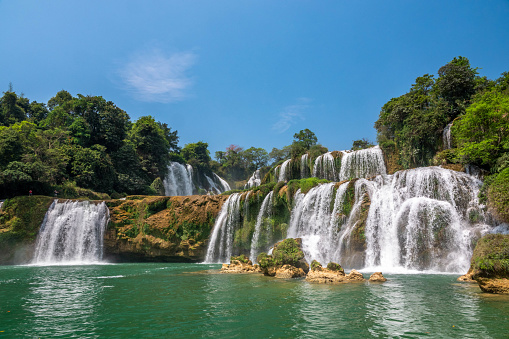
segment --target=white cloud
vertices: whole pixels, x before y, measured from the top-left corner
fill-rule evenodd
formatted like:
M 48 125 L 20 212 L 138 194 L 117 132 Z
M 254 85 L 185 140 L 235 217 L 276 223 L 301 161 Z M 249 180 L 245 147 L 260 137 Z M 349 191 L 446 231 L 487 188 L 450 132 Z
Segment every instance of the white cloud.
M 279 114 L 279 119 L 271 128 L 278 133 L 282 133 L 288 130 L 295 123 L 300 120 L 305 120 L 304 112 L 309 106 L 308 104 L 311 100 L 307 98 L 299 98 L 296 104 L 290 105 L 285 107 Z
M 167 103 L 182 100 L 187 97 L 187 91 L 192 84 L 192 80 L 186 73 L 194 64 L 197 58 L 195 54 L 190 52 L 182 53 L 177 53 L 167 56 L 163 54 L 160 50 L 154 49 L 154 50 L 133 56 L 125 66 L 120 69 L 119 73 L 127 90 L 131 92 L 137 100 L 151 102 L 156 102 Z

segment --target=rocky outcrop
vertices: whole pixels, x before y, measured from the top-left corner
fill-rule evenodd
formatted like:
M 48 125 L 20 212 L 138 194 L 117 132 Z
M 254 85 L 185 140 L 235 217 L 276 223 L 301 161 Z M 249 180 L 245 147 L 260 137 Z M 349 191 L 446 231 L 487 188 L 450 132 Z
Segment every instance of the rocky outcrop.
M 306 274 L 302 268 L 298 268 L 294 266 L 290 265 L 284 265 L 275 269 L 275 278 L 285 279 L 296 278 L 304 277 L 307 275 Z
M 472 269 L 468 269 L 470 270 L 465 274 L 457 278 L 458 283 L 459 282 L 476 283 L 476 282 L 473 278 L 473 276 Z
M 110 222 L 105 236 L 104 247 L 106 260 L 118 261 L 200 261 L 204 259 L 206 252 L 206 243 L 215 220 L 227 196 L 216 195 L 212 196 L 178 196 L 170 197 L 136 196 L 129 197 L 125 200 L 113 200 L 107 202 L 110 212 Z
M 351 282 L 364 282 L 365 280 L 362 274 L 354 269 L 352 269 L 350 273 L 347 276 L 346 274 L 346 279 Z
M 240 260 L 231 260 L 230 264 L 223 264 L 221 270 L 222 273 L 233 273 L 237 274 L 242 273 L 262 273 L 262 271 L 259 266 L 260 265 L 253 265 L 251 261 L 244 262 Z
M 372 274 L 369 279 L 370 282 L 384 282 L 388 280 L 382 275 L 382 272 L 376 272 Z
M 306 277 L 306 281 L 314 283 L 331 284 L 335 284 L 347 282 L 347 281 L 344 271 L 335 271 L 320 267 L 320 269 L 310 270 Z
M 509 294 L 509 235 L 495 234 L 488 234 L 478 241 L 473 253 L 470 270 L 472 279 L 476 281 L 483 292 L 502 294 Z

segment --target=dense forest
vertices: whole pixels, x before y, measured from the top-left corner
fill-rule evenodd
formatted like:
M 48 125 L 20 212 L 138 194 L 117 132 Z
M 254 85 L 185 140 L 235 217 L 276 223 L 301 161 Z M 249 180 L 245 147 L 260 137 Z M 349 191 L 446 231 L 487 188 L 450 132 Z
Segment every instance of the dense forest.
M 63 89 L 46 103 L 40 103 L 19 95 L 10 86 L 0 99 L 0 198 L 27 194 L 30 189 L 36 194 L 52 194 L 55 190 L 67 197 L 93 196 L 100 192 L 116 197 L 132 194 L 156 195 L 164 193 L 162 182 L 167 172 L 167 166 L 172 161 L 189 164 L 204 173 L 215 172 L 239 189 L 256 169 L 268 170 L 288 158 L 297 158 L 306 153 L 313 159 L 329 150 L 320 144 L 317 137 L 309 128 L 294 134 L 294 142 L 280 149 L 274 148 L 269 152 L 262 148 L 251 147 L 246 149 L 234 144 L 215 154 L 215 161 L 211 158 L 207 142 L 201 141 L 180 147 L 177 131 L 150 116 L 143 116 L 133 122 L 125 111 L 100 96 L 72 95 Z M 379 118 L 375 123 L 378 143 L 384 152 L 387 161 L 396 169 L 407 169 L 421 166 L 440 165 L 479 170 L 485 180 L 481 196 L 502 220 L 509 220 L 509 104 L 509 73 L 503 73 L 499 79 L 492 80 L 479 76 L 478 68 L 472 67 L 468 59 L 460 56 L 441 67 L 435 75 L 425 74 L 417 78 L 407 93 L 388 101 L 381 109 Z M 368 139 L 360 139 L 353 142 L 352 151 L 373 146 Z

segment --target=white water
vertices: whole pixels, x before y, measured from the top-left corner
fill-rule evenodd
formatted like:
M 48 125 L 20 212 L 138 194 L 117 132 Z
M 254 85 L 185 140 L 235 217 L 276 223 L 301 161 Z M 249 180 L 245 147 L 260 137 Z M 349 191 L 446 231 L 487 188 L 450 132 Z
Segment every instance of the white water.
M 330 152 L 328 152 L 321 155 L 315 159 L 313 170 L 313 177 L 335 181 L 337 180 L 337 175 L 334 163 L 334 158 Z
M 250 259 L 254 264 L 261 248 L 264 248 L 259 243 L 260 239 L 260 235 L 262 231 L 262 225 L 264 222 L 264 218 L 271 216 L 271 209 L 273 202 L 273 191 L 271 191 L 264 199 L 261 207 L 258 214 L 254 232 L 251 243 L 250 254 Z M 265 233 L 266 237 L 265 242 L 268 246 L 272 245 L 270 242 L 270 228 L 269 230 L 270 224 L 266 225 Z
M 367 248 L 366 253 L 366 267 L 381 268 L 385 271 L 416 270 L 426 270 L 463 273 L 468 269 L 472 252 L 471 241 L 488 227 L 485 223 L 485 217 L 477 198 L 478 192 L 481 182 L 477 179 L 466 174 L 436 167 L 427 167 L 398 172 L 392 176 L 376 178 L 365 231 Z M 469 221 L 470 216 L 477 220 Z
M 232 253 L 233 239 L 236 226 L 239 224 L 240 216 L 240 202 L 241 194 L 235 193 L 228 197 L 227 201 L 223 205 L 217 217 L 210 237 L 205 260 L 205 263 L 222 263 L 229 262 Z
M 301 171 L 300 176 L 301 179 L 310 177 L 310 171 L 309 156 L 307 153 L 301 156 L 300 171 Z
M 451 136 L 451 132 L 452 122 L 451 122 L 444 128 L 443 133 L 443 146 L 444 150 L 447 149 L 451 149 L 451 140 L 452 140 Z
M 230 190 L 230 186 L 229 185 L 224 179 L 220 178 L 217 174 L 213 173 L 214 178 L 210 178 L 209 176 L 205 175 L 205 177 L 207 181 L 209 186 L 208 188 L 208 192 L 215 194 L 220 194 L 222 193 Z
M 282 163 L 280 168 L 279 171 L 278 178 L 278 182 L 285 181 L 287 181 L 289 177 L 288 173 L 289 169 L 288 165 L 290 164 L 291 160 L 290 158 Z
M 378 145 L 367 149 L 349 152 L 343 152 L 343 156 L 341 160 L 341 169 L 339 174 L 338 181 L 349 180 L 355 178 L 368 178 L 377 175 L 387 173 L 385 165 L 382 151 Z
M 163 183 L 165 190 L 165 195 L 170 196 L 188 196 L 193 194 L 193 180 L 192 182 L 193 171 L 192 166 L 188 165 L 184 165 L 177 162 L 171 162 L 168 168 L 168 173 L 166 177 L 163 181 Z
M 248 189 L 260 186 L 261 182 L 260 170 L 258 168 L 252 175 L 244 187 L 244 189 Z
M 103 253 L 103 243 L 104 233 L 109 217 L 109 210 L 104 202 L 95 204 L 87 201 L 73 201 L 59 202 L 55 200 L 50 207 L 46 214 L 37 238 L 33 264 L 40 265 L 67 264 L 87 264 L 101 262 Z
M 334 183 L 323 184 L 312 189 L 305 195 L 298 191 L 295 196 L 288 233 L 288 237 L 299 237 L 303 239 L 303 248 L 307 261 L 317 260 L 324 264 L 334 261 L 346 267 L 370 270 L 381 270 L 385 272 L 426 271 L 465 273 L 469 266 L 473 240 L 491 229 L 477 196 L 481 181 L 466 174 L 436 167 L 427 167 L 398 172 L 393 176 L 381 175 L 372 180 L 360 179 L 355 182 L 355 197 L 349 216 L 339 214 L 342 208 L 348 183 L 342 184 L 336 191 L 333 210 L 331 211 Z M 371 201 L 364 229 L 357 229 L 365 235 L 365 250 L 351 243 L 353 232 L 359 226 L 363 199 L 367 195 Z

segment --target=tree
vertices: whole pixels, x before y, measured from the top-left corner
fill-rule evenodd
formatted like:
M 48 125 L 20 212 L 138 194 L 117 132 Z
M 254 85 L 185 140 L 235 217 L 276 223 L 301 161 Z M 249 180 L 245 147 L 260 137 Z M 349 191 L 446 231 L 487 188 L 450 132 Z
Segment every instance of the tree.
M 149 116 L 142 116 L 133 125 L 129 135 L 129 139 L 133 144 L 140 159 L 145 172 L 149 175 L 152 181 L 159 176 L 164 176 L 169 162 L 169 158 L 170 146 L 166 138 L 165 133 L 160 127 L 153 117 Z
M 364 139 L 354 140 L 353 143 L 351 150 L 356 151 L 356 150 L 360 150 L 372 147 L 375 145 L 367 139 L 366 138 L 362 138 Z
M 269 154 L 269 160 L 272 160 L 271 164 L 273 165 L 283 160 L 287 159 L 290 155 L 291 150 L 291 146 L 284 146 L 284 147 L 280 149 L 276 148 L 273 148 L 271 152 Z
M 182 148 L 181 153 L 184 159 L 192 165 L 200 167 L 203 169 L 209 169 L 209 162 L 211 161 L 210 154 L 208 147 L 208 143 L 203 142 L 201 141 L 197 141 L 199 142 L 187 144 Z
M 26 113 L 20 104 L 20 98 L 12 91 L 6 91 L 0 100 L 0 124 L 8 126 L 12 124 L 26 120 Z
M 265 149 L 261 148 L 250 147 L 242 153 L 246 163 L 246 168 L 251 172 L 256 170 L 267 165 L 269 159 L 269 155 Z

